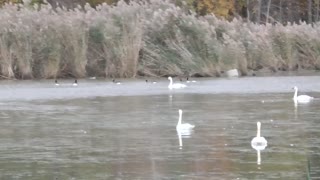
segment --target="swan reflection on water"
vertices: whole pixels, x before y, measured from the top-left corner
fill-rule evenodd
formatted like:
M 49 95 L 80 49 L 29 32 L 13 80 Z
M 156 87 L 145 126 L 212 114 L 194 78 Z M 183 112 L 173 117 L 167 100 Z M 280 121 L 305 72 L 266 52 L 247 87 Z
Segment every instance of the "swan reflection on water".
M 179 141 L 179 149 L 182 149 L 183 145 L 183 140 L 181 139 L 186 138 L 190 138 L 193 133 L 193 130 L 186 130 L 184 131 L 177 131 L 177 133 Z
M 257 122 L 257 136 L 252 139 L 251 144 L 252 148 L 256 150 L 257 152 L 257 164 L 260 165 L 261 163 L 261 158 L 260 151 L 264 150 L 267 146 L 267 140 L 263 137 L 260 136 L 261 123 L 259 122 Z
M 264 150 L 266 146 L 252 146 L 257 152 L 257 164 L 260 165 L 261 165 L 261 156 L 260 151 Z

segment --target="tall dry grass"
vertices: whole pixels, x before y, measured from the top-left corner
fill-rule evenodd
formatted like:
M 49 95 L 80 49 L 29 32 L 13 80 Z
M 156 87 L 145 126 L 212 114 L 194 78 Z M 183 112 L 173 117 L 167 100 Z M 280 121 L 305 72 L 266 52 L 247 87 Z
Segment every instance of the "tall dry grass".
M 33 6 L 29 4 L 7 4 L 0 9 L 0 76 L 4 78 L 19 78 L 23 79 L 36 78 L 78 77 L 94 76 L 115 77 L 134 77 L 138 75 L 155 76 L 179 75 L 194 76 L 220 76 L 223 71 L 235 68 L 239 69 L 242 75 L 246 75 L 250 71 L 264 68 L 274 72 L 301 69 L 320 69 L 320 42 L 318 38 L 320 34 L 320 23 L 311 25 L 304 23 L 283 25 L 279 24 L 273 25 L 269 24 L 263 25 L 245 22 L 239 19 L 228 21 L 217 18 L 213 15 L 198 17 L 187 9 L 176 6 L 168 0 L 151 0 L 148 2 L 132 1 L 128 4 L 122 1 L 113 6 L 102 4 L 94 9 L 88 5 L 68 10 L 62 7 L 54 9 L 49 5 Z

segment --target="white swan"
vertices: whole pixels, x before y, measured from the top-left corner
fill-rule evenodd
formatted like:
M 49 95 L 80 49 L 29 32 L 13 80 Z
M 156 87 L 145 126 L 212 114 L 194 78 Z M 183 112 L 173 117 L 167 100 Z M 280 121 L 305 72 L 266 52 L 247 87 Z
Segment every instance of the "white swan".
M 182 121 L 182 111 L 183 110 L 179 109 L 179 118 L 178 122 L 176 126 L 176 130 L 179 131 L 177 132 L 183 134 L 181 135 L 188 133 L 190 134 L 190 132 L 195 126 L 188 123 L 184 123 L 180 122 Z
M 267 140 L 263 137 L 261 137 L 260 132 L 261 127 L 261 123 L 259 122 L 257 122 L 257 136 L 252 139 L 251 144 L 251 145 L 254 149 L 259 148 L 261 150 L 265 149 L 265 148 L 267 145 Z
M 187 87 L 185 84 L 175 83 L 173 83 L 172 77 L 168 77 L 168 80 L 170 80 L 170 82 L 168 86 L 169 89 L 179 89 Z
M 257 164 L 259 165 L 261 164 L 261 160 L 260 151 L 265 149 L 267 146 L 267 140 L 263 137 L 261 137 L 260 132 L 261 127 L 261 123 L 259 122 L 257 122 L 257 136 L 252 139 L 251 144 L 252 148 L 256 150 L 257 150 Z
M 298 97 L 297 93 L 298 95 L 298 89 L 295 85 L 293 88 L 295 91 L 293 98 L 293 99 L 295 103 L 299 102 L 300 103 L 307 103 L 311 101 L 311 100 L 315 98 L 312 97 L 307 95 L 299 95 Z
M 78 82 L 76 78 L 74 82 L 72 85 L 74 86 L 78 86 Z

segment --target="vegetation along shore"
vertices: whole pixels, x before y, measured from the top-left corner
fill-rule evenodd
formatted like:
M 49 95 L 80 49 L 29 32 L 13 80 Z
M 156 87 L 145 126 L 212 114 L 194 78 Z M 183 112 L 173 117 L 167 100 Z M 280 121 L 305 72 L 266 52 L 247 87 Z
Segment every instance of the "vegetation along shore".
M 49 4 L 5 4 L 0 9 L 0 77 L 9 79 L 58 78 L 71 77 L 80 78 L 92 76 L 101 77 L 130 78 L 138 76 L 174 76 L 178 75 L 191 76 L 219 76 L 225 71 L 235 68 L 239 70 L 241 75 L 246 75 L 250 72 L 265 69 L 272 71 L 289 71 L 301 69 L 319 70 L 320 66 L 320 23 L 307 23 L 302 21 L 295 23 L 257 23 L 240 17 L 229 20 L 218 18 L 213 14 L 209 14 L 201 16 L 184 7 L 168 0 L 151 0 L 147 1 L 120 1 L 113 5 L 101 4 L 93 7 L 88 4 L 70 9 L 59 7 L 53 7 Z

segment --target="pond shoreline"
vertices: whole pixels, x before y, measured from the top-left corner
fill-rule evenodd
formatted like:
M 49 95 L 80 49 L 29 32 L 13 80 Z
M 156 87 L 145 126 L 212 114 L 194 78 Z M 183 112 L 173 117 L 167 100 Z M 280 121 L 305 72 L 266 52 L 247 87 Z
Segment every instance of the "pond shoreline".
M 153 76 L 139 76 L 128 78 L 111 77 L 99 76 L 87 76 L 82 78 L 78 78 L 71 76 L 62 77 L 54 78 L 37 78 L 29 79 L 13 78 L 9 78 L 2 76 L 0 76 L 0 81 L 5 80 L 50 80 L 59 79 L 63 80 L 76 79 L 88 79 L 93 80 L 100 79 L 98 80 L 105 79 L 112 79 L 110 80 L 117 79 L 146 79 L 144 80 L 151 79 L 159 79 L 166 78 L 170 76 L 175 78 L 179 78 L 181 80 L 185 80 L 188 78 L 195 78 L 199 79 L 204 78 L 228 78 L 226 72 L 221 72 L 221 76 L 203 76 L 197 75 L 197 74 L 193 76 L 181 75 L 173 75 Z M 268 77 L 289 76 L 315 76 L 319 75 L 320 77 L 320 71 L 318 70 L 308 70 L 304 69 L 293 71 L 281 71 L 273 72 L 269 70 L 263 69 L 262 70 L 256 71 L 249 71 L 249 73 L 245 75 L 243 75 L 239 74 L 239 77 Z
M 293 92 L 292 88 L 295 86 L 299 87 L 299 92 L 309 92 L 312 97 L 320 97 L 319 92 L 320 92 L 319 75 L 313 74 L 308 75 L 286 76 L 259 76 L 251 77 L 229 78 L 190 78 L 197 81 L 194 83 L 187 83 L 185 80 L 180 82 L 178 78 L 173 78 L 173 82 L 178 82 L 188 85 L 183 89 L 172 90 L 168 89 L 169 82 L 167 78 L 153 78 L 147 83 L 145 78 L 127 79 L 115 79 L 122 84 L 113 83 L 112 79 L 98 78 L 94 80 L 90 79 L 78 79 L 78 86 L 73 86 L 74 79 L 58 79 L 59 86 L 56 86 L 54 80 L 14 80 L 0 81 L 0 101 L 15 101 L 46 100 L 83 99 L 105 97 L 128 96 L 154 96 L 163 95 L 174 96 L 179 94 L 187 96 L 191 94 L 214 94 L 218 96 L 225 94 L 236 94 L 240 95 L 253 94 L 281 94 L 285 93 L 288 97 L 288 101 L 292 100 Z M 157 83 L 148 83 L 152 81 L 157 81 Z M 264 99 L 256 99 L 260 101 Z

